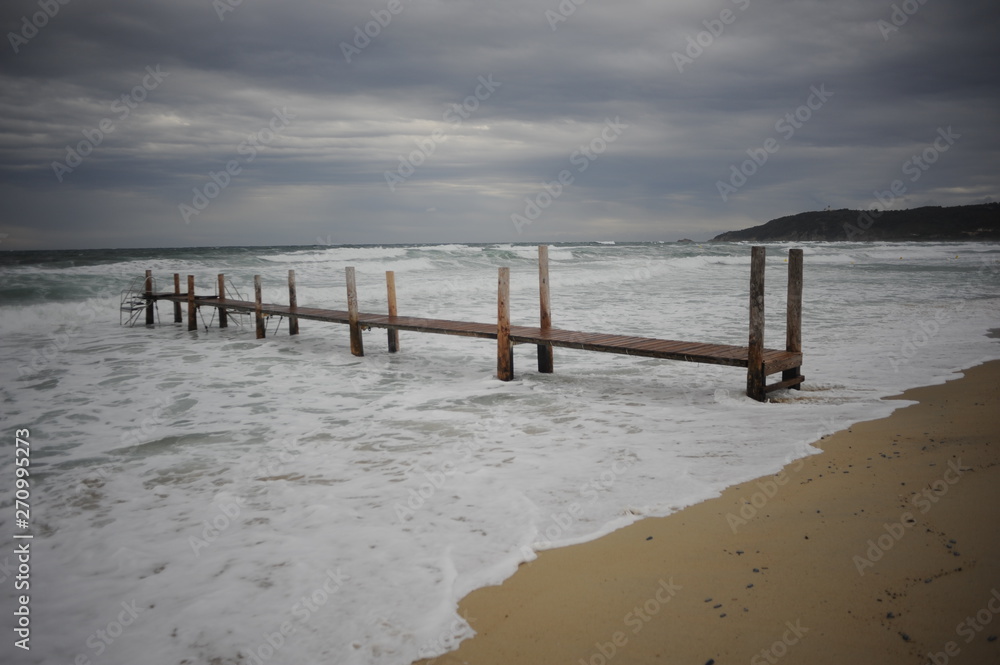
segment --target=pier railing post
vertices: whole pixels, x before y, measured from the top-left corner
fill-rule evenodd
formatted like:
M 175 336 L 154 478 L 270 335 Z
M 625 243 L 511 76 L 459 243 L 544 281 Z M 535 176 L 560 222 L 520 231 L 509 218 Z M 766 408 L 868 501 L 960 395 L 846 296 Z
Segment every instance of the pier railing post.
M 504 381 L 509 381 L 513 379 L 513 349 L 510 338 L 509 287 L 509 280 L 510 268 L 501 266 L 498 273 L 498 298 L 497 379 Z
M 153 287 L 152 270 L 146 270 L 145 272 L 144 293 L 146 302 L 145 317 L 145 325 L 154 325 L 154 310 L 155 302 L 153 298 Z
M 178 323 L 182 322 L 182 309 L 180 301 L 175 301 L 173 304 L 174 322 Z M 181 293 L 180 280 L 180 276 L 177 272 L 173 274 L 174 284 L 174 292 L 175 296 L 179 296 Z
M 764 311 L 764 280 L 766 251 L 764 246 L 753 246 L 752 251 L 749 302 L 749 330 L 747 384 L 747 396 L 759 401 L 765 401 L 766 397 L 765 384 L 766 380 L 763 357 L 765 320 Z
M 295 271 L 291 268 L 288 272 L 289 304 L 289 309 L 294 312 L 297 308 L 297 298 L 295 276 Z M 299 334 L 299 328 L 298 317 L 289 315 L 289 335 L 295 335 Z
M 355 273 L 355 267 L 346 267 L 346 279 L 349 321 L 351 353 L 356 356 L 363 356 L 364 354 L 362 333 L 359 322 L 358 302 Z
M 788 276 L 786 322 L 786 352 L 802 353 L 801 331 L 803 275 L 803 249 L 790 249 L 788 259 Z M 782 371 L 782 380 L 797 379 L 801 374 L 801 367 L 795 367 Z M 792 386 L 793 389 L 801 390 L 800 384 Z
M 262 296 L 261 275 L 254 275 L 255 316 L 256 328 L 256 339 L 263 339 L 266 335 L 266 327 L 262 309 Z
M 217 279 L 217 291 L 220 302 L 226 299 L 225 280 L 224 274 L 218 274 Z M 222 307 L 218 307 L 219 317 L 219 328 L 228 328 L 228 317 L 226 309 Z
M 195 279 L 193 275 L 187 275 L 187 282 L 188 324 L 187 331 L 197 331 L 198 327 L 197 322 L 197 311 L 195 301 Z
M 387 302 L 388 304 L 388 317 L 397 317 L 397 307 L 394 271 L 386 271 Z M 391 354 L 399 351 L 399 331 L 396 329 L 387 329 L 388 346 L 388 350 Z
M 548 247 L 541 244 L 538 248 L 539 258 L 539 292 L 540 314 L 540 328 L 544 335 L 551 327 L 551 316 L 549 282 L 548 255 Z M 538 369 L 539 373 L 552 373 L 554 369 L 553 348 L 551 344 L 538 344 L 537 349 Z

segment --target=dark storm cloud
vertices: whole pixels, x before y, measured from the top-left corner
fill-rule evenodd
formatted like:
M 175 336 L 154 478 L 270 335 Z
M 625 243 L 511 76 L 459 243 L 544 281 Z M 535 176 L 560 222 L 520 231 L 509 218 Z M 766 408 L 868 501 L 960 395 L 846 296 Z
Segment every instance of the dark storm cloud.
M 127 246 L 371 242 L 701 238 L 810 208 L 870 207 L 876 192 L 903 178 L 907 191 L 893 206 L 969 203 L 997 196 L 997 11 L 989 3 L 733 0 L 671 2 L 508 2 L 377 0 L 369 2 L 161 1 L 141 2 L 6 2 L 0 18 L 7 39 L 0 60 L 0 154 L 3 246 Z M 903 169 L 949 126 L 958 138 L 913 180 Z M 510 216 L 534 212 L 540 213 L 519 229 Z M 607 122 L 617 120 L 621 132 L 608 141 Z M 552 196 L 564 171 L 572 181 Z

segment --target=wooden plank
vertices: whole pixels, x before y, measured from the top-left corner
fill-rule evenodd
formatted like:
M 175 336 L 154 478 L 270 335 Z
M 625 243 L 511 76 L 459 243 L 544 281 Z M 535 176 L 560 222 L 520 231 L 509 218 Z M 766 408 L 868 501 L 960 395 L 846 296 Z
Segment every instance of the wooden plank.
M 765 380 L 763 355 L 764 341 L 764 278 L 766 251 L 763 246 L 752 247 L 749 304 L 749 335 L 748 346 L 747 395 L 752 398 L 761 401 L 765 400 Z
M 509 381 L 513 379 L 513 348 L 510 338 L 509 289 L 509 278 L 510 268 L 501 266 L 498 270 L 498 291 L 497 310 L 498 314 L 497 337 L 497 379 L 504 381 Z
M 548 250 L 547 245 L 539 245 L 538 250 L 540 321 L 540 328 L 544 331 L 550 329 L 552 325 L 549 281 Z M 553 346 L 549 344 L 538 344 L 537 349 L 537 356 L 538 372 L 543 373 L 553 373 L 554 365 Z
M 295 277 L 295 271 L 291 269 L 288 272 L 289 304 L 289 310 L 293 311 L 297 310 L 297 297 Z M 299 326 L 298 317 L 294 316 L 289 316 L 289 335 L 295 335 L 299 334 Z
M 802 348 L 801 337 L 802 292 L 803 282 L 803 251 L 799 249 L 790 249 L 788 259 L 788 273 L 786 323 L 786 350 L 795 353 L 801 353 Z M 801 375 L 801 366 L 783 370 L 782 378 L 789 381 Z M 800 389 L 800 381 L 792 386 L 795 389 Z
M 193 275 L 188 275 L 187 278 L 188 328 L 187 326 L 188 331 L 195 331 L 198 329 L 197 322 L 197 307 L 195 299 L 195 279 Z
M 348 303 L 349 322 L 350 332 L 350 346 L 352 355 L 360 357 L 364 355 L 362 332 L 359 322 L 358 303 L 354 266 L 345 268 L 346 276 L 346 283 Z
M 798 376 L 791 378 L 766 386 L 765 391 L 770 392 L 781 389 L 789 388 L 792 389 L 797 389 L 804 380 L 804 376 L 798 374 Z
M 218 274 L 217 279 L 217 288 L 218 298 L 220 302 L 225 300 L 225 279 L 224 274 Z M 218 307 L 219 319 L 219 328 L 228 328 L 228 317 L 226 309 L 223 307 Z
M 178 323 L 182 322 L 182 312 L 181 303 L 178 301 L 174 301 L 173 306 L 174 322 Z M 181 292 L 180 289 L 180 276 L 177 272 L 173 274 L 174 282 L 174 294 L 179 296 Z
M 266 327 L 264 317 L 262 302 L 262 298 L 261 275 L 254 275 L 254 298 L 255 296 L 254 306 L 256 329 L 256 339 L 264 339 L 266 335 Z
M 393 317 L 397 316 L 397 304 L 394 271 L 386 271 L 387 302 L 388 316 Z M 387 328 L 387 335 L 388 349 L 389 353 L 396 353 L 399 349 L 399 332 L 398 328 Z
M 152 270 L 145 270 L 144 292 L 146 300 L 145 315 L 145 325 L 154 325 L 154 314 L 155 300 L 152 298 L 153 286 Z

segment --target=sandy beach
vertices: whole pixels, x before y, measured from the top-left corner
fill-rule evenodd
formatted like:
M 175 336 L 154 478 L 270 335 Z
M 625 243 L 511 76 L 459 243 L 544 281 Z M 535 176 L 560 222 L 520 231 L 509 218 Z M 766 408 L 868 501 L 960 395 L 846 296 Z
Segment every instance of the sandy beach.
M 720 496 L 664 518 L 646 519 L 590 543 L 543 552 L 500 586 L 477 590 L 461 601 L 460 610 L 478 634 L 450 654 L 425 662 L 437 665 L 523 663 L 581 665 L 640 663 L 726 664 L 731 663 L 1000 663 L 1000 411 L 1000 360 L 972 368 L 945 384 L 913 389 L 897 398 L 919 402 L 899 409 L 888 418 L 856 424 L 815 444 L 824 452 L 790 463 L 781 473 L 730 487 Z

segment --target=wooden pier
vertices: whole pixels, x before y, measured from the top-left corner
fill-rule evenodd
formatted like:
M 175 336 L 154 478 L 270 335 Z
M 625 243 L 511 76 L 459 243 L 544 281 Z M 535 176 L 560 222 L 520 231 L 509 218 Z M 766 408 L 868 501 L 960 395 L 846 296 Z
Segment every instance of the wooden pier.
M 789 250 L 785 350 L 764 347 L 764 281 L 765 247 L 753 247 L 751 252 L 749 336 L 747 346 L 698 343 L 664 339 L 564 330 L 552 327 L 549 292 L 547 247 L 539 246 L 540 326 L 511 326 L 509 306 L 509 267 L 498 270 L 498 314 L 496 323 L 481 323 L 403 316 L 397 314 L 394 272 L 386 271 L 388 314 L 375 314 L 359 312 L 354 267 L 346 267 L 347 311 L 298 306 L 294 270 L 288 271 L 289 305 L 262 303 L 260 275 L 254 277 L 254 301 L 226 298 L 224 275 L 218 275 L 218 292 L 213 295 L 196 295 L 193 276 L 187 276 L 187 292 L 180 291 L 180 275 L 174 274 L 174 292 L 154 292 L 152 273 L 147 270 L 142 297 L 145 301 L 147 326 L 153 324 L 155 303 L 160 300 L 174 302 L 174 322 L 181 322 L 182 305 L 187 304 L 189 330 L 197 330 L 197 309 L 212 306 L 219 311 L 219 328 L 228 327 L 227 311 L 254 313 L 257 339 L 266 337 L 265 316 L 288 317 L 290 334 L 299 334 L 298 322 L 302 319 L 349 325 L 351 353 L 364 356 L 362 329 L 380 328 L 388 330 L 388 350 L 392 353 L 400 351 L 399 331 L 443 334 L 497 340 L 497 377 L 504 381 L 513 379 L 513 347 L 516 343 L 537 345 L 539 372 L 552 373 L 554 366 L 552 348 L 557 347 L 747 368 L 747 396 L 764 402 L 769 391 L 786 388 L 799 388 L 803 380 L 801 335 L 802 249 Z M 767 385 L 766 377 L 781 372 L 781 381 Z

